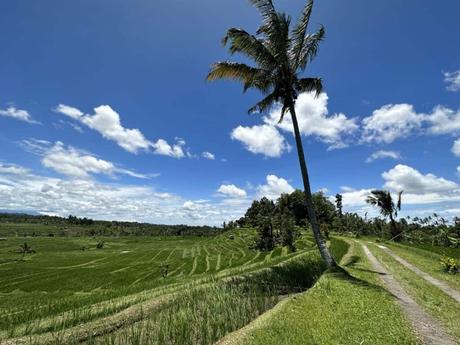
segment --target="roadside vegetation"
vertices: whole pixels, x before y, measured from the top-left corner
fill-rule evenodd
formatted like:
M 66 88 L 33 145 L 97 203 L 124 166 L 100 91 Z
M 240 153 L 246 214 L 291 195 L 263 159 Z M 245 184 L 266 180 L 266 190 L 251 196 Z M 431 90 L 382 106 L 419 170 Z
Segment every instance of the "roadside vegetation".
M 251 345 L 268 344 L 279 345 L 347 344 L 419 344 L 415 336 L 400 309 L 394 302 L 394 298 L 382 286 L 378 276 L 371 268 L 362 251 L 361 246 L 354 241 L 350 241 L 351 248 L 348 254 L 341 263 L 346 271 L 325 273 L 311 289 L 298 295 L 291 297 L 282 304 L 244 329 L 231 335 L 224 339 L 218 344 Z
M 428 313 L 432 315 L 442 323 L 446 331 L 454 337 L 460 343 L 460 306 L 457 302 L 442 291 L 425 280 L 407 268 L 402 265 L 376 245 L 371 245 L 369 247 L 376 257 L 387 267 L 389 271 L 399 282 L 403 287 Z M 433 266 L 438 268 L 438 272 L 441 271 L 438 263 L 433 262 Z M 439 276 L 442 278 L 452 277 L 446 274 Z M 460 278 L 457 274 L 456 278 Z M 458 284 L 460 279 L 457 279 Z

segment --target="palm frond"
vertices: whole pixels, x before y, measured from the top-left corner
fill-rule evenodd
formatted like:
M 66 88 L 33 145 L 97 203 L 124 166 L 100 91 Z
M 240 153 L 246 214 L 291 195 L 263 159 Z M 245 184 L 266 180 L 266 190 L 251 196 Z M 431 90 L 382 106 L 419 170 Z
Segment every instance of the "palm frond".
M 250 0 L 251 4 L 255 6 L 265 21 L 265 19 L 270 19 L 276 12 L 272 1 L 270 0 Z
M 382 190 L 373 190 L 370 195 L 366 198 L 366 202 L 372 205 L 379 207 L 380 211 L 383 216 L 389 216 L 393 214 L 395 210 L 395 208 L 390 192 Z
M 261 66 L 269 69 L 273 69 L 276 65 L 276 61 L 274 57 L 264 44 L 263 40 L 259 39 L 253 35 L 250 34 L 244 30 L 235 28 L 232 28 L 228 30 L 226 35 L 223 39 L 222 43 L 225 45 L 230 41 L 229 49 L 231 54 L 238 52 L 243 54 L 253 60 Z
M 255 88 L 262 92 L 263 94 L 267 94 L 268 93 L 272 90 L 274 85 L 276 84 L 276 80 L 272 77 L 272 73 L 269 71 L 264 70 L 260 70 L 260 72 L 256 73 L 253 77 L 246 81 L 244 84 L 243 92 L 245 92 L 249 89 L 251 88 Z
M 402 196 L 403 191 L 401 191 L 398 193 L 398 197 L 397 208 L 399 210 L 401 210 Z
M 257 113 L 262 113 L 266 110 L 270 108 L 276 103 L 279 101 L 279 96 L 274 92 L 273 92 L 260 101 L 248 110 L 249 115 L 250 114 Z
M 318 97 L 321 93 L 323 88 L 322 87 L 322 82 L 321 78 L 303 78 L 298 80 L 295 86 L 297 92 L 301 93 L 306 92 L 315 92 Z
M 272 55 L 275 59 L 278 67 L 288 66 L 289 60 L 288 54 L 289 40 L 289 29 L 291 18 L 287 15 L 283 13 L 276 13 L 272 19 L 270 23 L 263 23 L 259 28 L 256 34 L 263 34 L 266 36 L 265 43 L 266 46 Z
M 281 114 L 280 118 L 278 122 L 279 124 L 282 123 L 283 120 L 285 115 L 289 109 L 288 103 L 284 102 L 283 106 L 281 110 Z
M 320 29 L 316 33 L 311 35 L 307 35 L 298 60 L 294 68 L 296 69 L 300 68 L 300 70 L 304 71 L 306 67 L 309 61 L 310 62 L 316 57 L 319 47 L 319 43 L 324 39 L 325 35 L 325 30 L 323 26 L 320 26 Z
M 298 66 L 298 61 L 299 63 L 301 53 L 303 48 L 312 11 L 313 5 L 313 0 L 309 0 L 304 8 L 296 26 L 293 30 L 291 34 L 291 55 L 293 59 L 294 66 Z
M 249 66 L 245 64 L 225 61 L 226 62 L 218 62 L 211 66 L 211 70 L 207 76 L 207 81 L 212 81 L 220 79 L 228 79 L 242 81 L 246 83 L 256 78 L 258 74 L 262 74 L 263 70 Z

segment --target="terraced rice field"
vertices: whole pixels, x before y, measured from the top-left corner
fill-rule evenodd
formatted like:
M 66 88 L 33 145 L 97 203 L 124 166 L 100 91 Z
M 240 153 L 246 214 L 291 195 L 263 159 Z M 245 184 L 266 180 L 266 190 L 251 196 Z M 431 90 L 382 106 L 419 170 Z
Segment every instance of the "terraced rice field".
M 177 293 L 186 291 L 192 295 L 205 286 L 214 286 L 206 294 L 219 296 L 241 294 L 241 286 L 228 288 L 214 282 L 250 272 L 257 272 L 266 267 L 270 267 L 312 251 L 311 239 L 305 236 L 299 243 L 300 251 L 290 254 L 284 248 L 278 248 L 271 252 L 263 253 L 248 249 L 254 235 L 252 231 L 246 230 L 209 238 L 162 237 L 88 238 L 9 238 L 5 241 L 0 241 L 0 344 L 68 343 L 70 338 L 64 338 L 71 334 L 76 343 L 101 333 L 112 333 L 113 329 L 108 331 L 106 326 L 127 331 L 123 327 L 128 319 L 133 323 L 151 318 L 150 314 L 165 302 L 177 301 Z M 250 301 L 260 306 L 254 309 L 254 304 L 248 304 L 248 317 L 255 317 L 276 302 L 275 294 L 252 293 Z M 37 253 L 26 255 L 24 259 L 16 251 L 25 240 Z M 96 244 L 100 239 L 105 242 L 103 249 L 97 249 Z M 110 343 L 111 338 L 103 338 Z M 120 344 L 129 342 L 118 340 Z

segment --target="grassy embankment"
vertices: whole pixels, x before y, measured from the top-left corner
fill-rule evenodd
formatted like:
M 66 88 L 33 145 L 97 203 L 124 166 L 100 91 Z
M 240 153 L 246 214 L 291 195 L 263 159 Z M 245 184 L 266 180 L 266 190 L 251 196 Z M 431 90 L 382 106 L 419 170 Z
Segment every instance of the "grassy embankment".
M 385 345 L 390 344 L 418 344 L 417 340 L 404 316 L 391 295 L 383 288 L 377 273 L 372 270 L 362 250 L 361 246 L 354 241 L 350 241 L 351 246 L 349 254 L 345 257 L 343 263 L 347 273 L 327 273 L 322 276 L 312 289 L 288 299 L 283 303 L 242 330 L 232 334 L 222 341 L 222 344 L 245 345 L 272 345 L 361 344 Z

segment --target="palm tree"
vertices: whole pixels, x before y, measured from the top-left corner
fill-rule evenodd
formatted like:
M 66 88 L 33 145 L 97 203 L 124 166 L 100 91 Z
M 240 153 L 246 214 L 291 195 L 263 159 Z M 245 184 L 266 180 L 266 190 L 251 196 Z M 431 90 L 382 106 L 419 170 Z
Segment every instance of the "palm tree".
M 322 82 L 320 78 L 301 78 L 302 73 L 317 54 L 319 43 L 323 40 L 325 33 L 323 25 L 315 34 L 306 33 L 308 27 L 313 6 L 313 0 L 309 0 L 302 12 L 298 22 L 294 28 L 290 29 L 291 18 L 284 13 L 277 12 L 271 0 L 249 0 L 260 12 L 262 19 L 262 23 L 254 36 L 242 29 L 230 28 L 223 40 L 224 46 L 229 44 L 230 54 L 241 53 L 254 62 L 256 67 L 241 63 L 227 61 L 215 63 L 207 77 L 208 80 L 227 79 L 236 80 L 243 83 L 245 91 L 251 88 L 260 90 L 266 96 L 248 111 L 261 113 L 278 104 L 282 106 L 279 122 L 283 120 L 285 114 L 289 112 L 292 120 L 299 161 L 304 185 L 304 191 L 309 218 L 314 236 L 320 252 L 328 267 L 335 267 L 337 264 L 327 248 L 325 239 L 319 228 L 316 215 L 313 207 L 311 191 L 308 173 L 295 107 L 296 100 L 299 93 L 308 92 L 315 92 L 317 97 L 322 92 Z
M 372 205 L 379 207 L 381 214 L 385 217 L 389 217 L 391 224 L 391 236 L 394 241 L 400 241 L 401 230 L 397 226 L 395 220 L 398 214 L 398 211 L 401 210 L 401 201 L 402 191 L 398 193 L 398 200 L 396 206 L 389 191 L 379 190 L 373 190 L 369 196 L 367 197 L 366 202 Z

